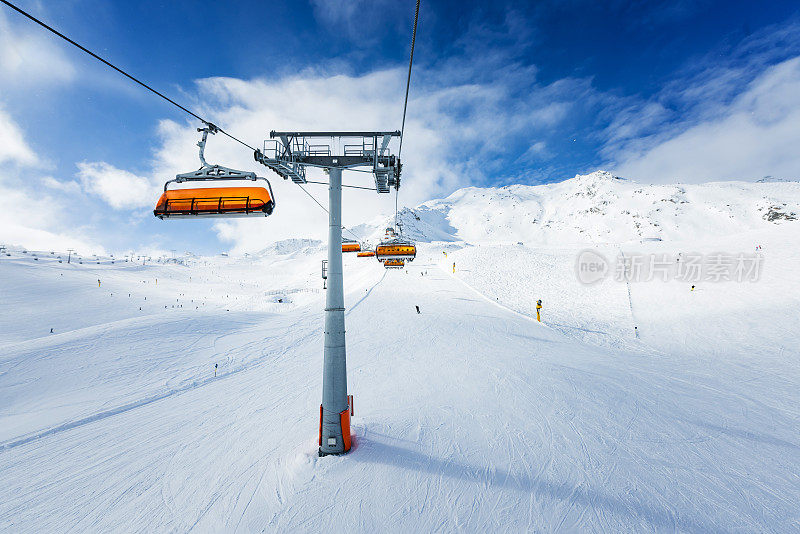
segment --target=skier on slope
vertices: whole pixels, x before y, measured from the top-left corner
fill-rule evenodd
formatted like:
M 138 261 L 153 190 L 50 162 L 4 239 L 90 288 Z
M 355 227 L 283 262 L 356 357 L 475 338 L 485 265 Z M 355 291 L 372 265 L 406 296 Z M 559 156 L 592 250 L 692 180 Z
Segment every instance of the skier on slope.
M 417 314 L 420 314 L 420 309 L 418 305 L 415 305 L 416 310 Z

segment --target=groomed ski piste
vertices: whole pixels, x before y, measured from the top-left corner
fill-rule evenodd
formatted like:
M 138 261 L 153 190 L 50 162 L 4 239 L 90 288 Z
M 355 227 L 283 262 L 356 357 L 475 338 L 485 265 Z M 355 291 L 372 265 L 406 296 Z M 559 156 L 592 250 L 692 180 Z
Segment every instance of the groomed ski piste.
M 583 243 L 547 236 L 541 218 L 525 236 L 521 230 L 467 226 L 479 216 L 458 218 L 476 189 L 406 212 L 408 230 L 417 221 L 418 257 L 403 270 L 387 271 L 373 259 L 344 255 L 349 394 L 354 394 L 353 448 L 347 455 L 318 457 L 317 431 L 321 387 L 324 292 L 319 270 L 325 247 L 311 240 L 286 241 L 249 256 L 184 257 L 166 262 L 95 258 L 67 263 L 65 253 L 9 248 L 0 258 L 0 527 L 5 532 L 440 532 L 707 532 L 800 531 L 800 278 L 799 223 L 791 217 L 799 186 L 760 184 L 739 188 L 754 203 L 740 214 L 726 197 L 741 232 L 699 231 L 721 216 L 695 197 L 685 201 L 706 219 L 684 213 L 662 242 L 615 234 L 629 227 L 605 213 L 585 223 L 600 233 Z M 612 260 L 620 253 L 755 252 L 757 245 L 764 264 L 758 282 L 700 282 L 693 292 L 684 281 L 638 281 L 628 285 L 611 278 L 586 286 L 575 275 L 576 258 L 587 247 Z M 757 205 L 770 195 L 790 202 L 781 221 L 761 216 Z M 504 188 L 482 192 L 492 198 L 518 195 L 493 211 L 511 210 L 522 193 Z M 536 321 L 535 300 L 543 299 L 542 323 Z M 546 208 L 541 191 L 530 189 L 531 198 Z M 601 236 L 599 221 L 611 221 L 607 238 Z M 594 186 L 615 191 L 602 175 Z M 561 226 L 584 223 L 564 217 Z

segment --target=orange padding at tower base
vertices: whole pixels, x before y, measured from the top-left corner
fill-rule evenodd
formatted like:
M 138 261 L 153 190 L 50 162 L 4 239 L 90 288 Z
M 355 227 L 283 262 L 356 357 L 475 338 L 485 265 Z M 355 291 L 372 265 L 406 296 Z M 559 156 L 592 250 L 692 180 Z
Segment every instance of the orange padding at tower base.
M 350 407 L 340 413 L 340 420 L 344 445 L 344 451 L 346 452 L 350 450 L 351 446 L 350 421 Z
M 323 416 L 323 407 L 321 403 L 320 408 L 319 429 L 319 436 L 318 440 L 320 448 L 322 445 L 322 436 Z
M 353 396 L 348 394 L 348 408 L 340 413 L 340 422 L 344 445 L 344 452 L 350 451 L 351 446 L 350 421 L 351 412 L 353 405 Z M 319 435 L 318 440 L 319 446 L 322 446 L 322 438 L 323 406 L 320 404 L 320 412 Z

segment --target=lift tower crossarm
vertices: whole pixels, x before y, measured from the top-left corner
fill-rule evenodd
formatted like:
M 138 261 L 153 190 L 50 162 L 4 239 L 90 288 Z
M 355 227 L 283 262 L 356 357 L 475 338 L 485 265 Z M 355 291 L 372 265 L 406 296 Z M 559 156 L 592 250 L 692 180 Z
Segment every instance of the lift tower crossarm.
M 271 169 L 285 179 L 289 179 L 298 184 L 308 183 L 306 176 L 306 167 L 346 169 L 369 166 L 374 177 L 375 189 L 378 193 L 389 193 L 392 187 L 399 188 L 402 165 L 398 157 L 390 153 L 389 146 L 392 137 L 401 137 L 401 131 L 308 131 L 280 132 L 272 130 L 264 145 L 264 151 L 256 150 L 254 154 L 255 160 Z M 342 140 L 349 141 L 353 144 L 340 144 Z
M 270 138 L 283 137 L 381 137 L 387 135 L 394 137 L 398 137 L 402 134 L 399 130 L 393 131 L 381 131 L 377 132 L 363 131 L 335 131 L 303 132 L 278 132 L 274 130 L 270 132 Z

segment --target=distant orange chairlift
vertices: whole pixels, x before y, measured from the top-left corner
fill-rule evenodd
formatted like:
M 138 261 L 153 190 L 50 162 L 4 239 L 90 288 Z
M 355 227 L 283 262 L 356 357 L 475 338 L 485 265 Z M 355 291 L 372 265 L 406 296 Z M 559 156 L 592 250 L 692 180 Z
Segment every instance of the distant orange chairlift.
M 365 251 L 358 252 L 357 257 L 375 257 L 375 251 L 371 250 L 363 250 Z
M 361 253 L 361 245 L 357 241 L 346 239 L 348 240 L 342 239 L 342 253 L 354 252 Z
M 401 269 L 405 266 L 405 262 L 400 259 L 389 259 L 391 260 L 386 260 L 382 263 L 386 269 Z
M 393 232 L 389 233 L 389 229 L 387 229 L 387 236 L 393 236 L 383 241 L 375 247 L 375 256 L 378 261 L 383 262 L 390 260 L 402 260 L 406 262 L 414 261 L 416 254 L 416 246 L 412 241 L 404 239 Z
M 218 131 L 214 125 L 209 124 L 206 128 L 199 128 L 203 133 L 202 139 L 197 143 L 200 148 L 199 154 L 202 165 L 199 170 L 176 175 L 176 179 L 166 182 L 163 193 L 157 202 L 153 214 L 160 219 L 207 217 L 234 217 L 267 216 L 273 213 L 275 201 L 269 181 L 265 178 L 258 177 L 252 172 L 245 172 L 207 163 L 204 158 L 204 150 L 208 134 Z M 263 180 L 267 187 L 245 186 L 176 189 L 168 190 L 169 184 L 190 182 L 237 181 L 252 181 Z

